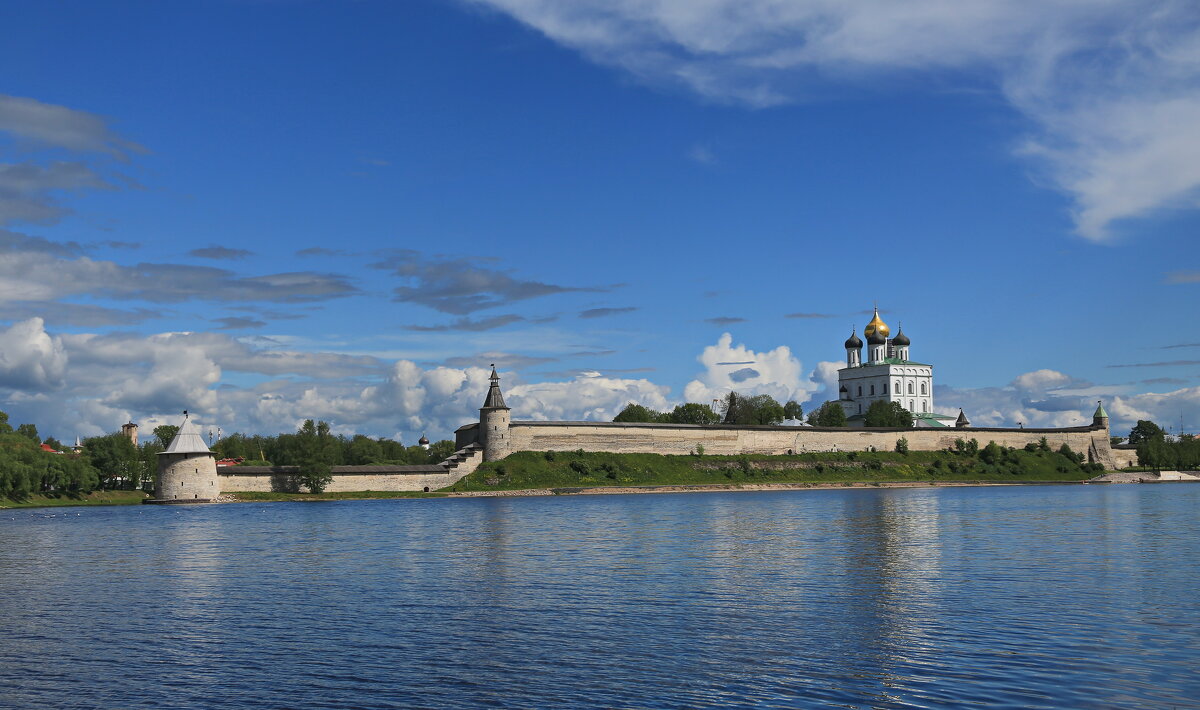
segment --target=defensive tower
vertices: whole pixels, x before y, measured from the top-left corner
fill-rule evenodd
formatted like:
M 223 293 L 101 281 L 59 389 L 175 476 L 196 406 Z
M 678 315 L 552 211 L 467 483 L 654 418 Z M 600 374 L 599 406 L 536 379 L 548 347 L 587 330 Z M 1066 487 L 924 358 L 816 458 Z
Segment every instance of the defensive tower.
M 480 409 L 480 435 L 484 449 L 484 461 L 493 461 L 501 459 L 511 453 L 510 423 L 511 419 L 510 408 L 506 406 L 499 384 L 500 378 L 493 363 L 488 394 L 483 405 Z
M 212 503 L 220 493 L 215 457 L 205 443 L 201 435 L 185 410 L 183 420 L 178 431 L 165 450 L 158 454 L 158 472 L 155 488 L 154 502 L 165 503 Z

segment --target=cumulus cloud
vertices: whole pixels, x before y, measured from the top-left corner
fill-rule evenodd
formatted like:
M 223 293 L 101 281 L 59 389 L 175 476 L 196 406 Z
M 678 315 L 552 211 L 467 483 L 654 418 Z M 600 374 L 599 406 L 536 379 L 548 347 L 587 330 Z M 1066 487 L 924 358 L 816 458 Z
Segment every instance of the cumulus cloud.
M 42 318 L 33 318 L 14 324 L 0 333 L 0 387 L 26 391 L 54 390 L 63 387 L 68 357 L 60 338 L 50 336 L 46 331 Z
M 733 390 L 741 394 L 767 394 L 782 402 L 793 400 L 804 403 L 817 388 L 817 384 L 803 376 L 801 362 L 793 356 L 788 346 L 781 346 L 766 352 L 756 352 L 740 344 L 734 346 L 731 333 L 724 333 L 716 344 L 705 348 L 698 358 L 705 371 L 684 387 L 685 401 L 706 403 L 723 397 Z M 753 367 L 738 367 L 746 363 L 753 363 Z
M 481 267 L 478 259 L 428 257 L 411 250 L 397 250 L 387 254 L 371 266 L 391 272 L 406 284 L 394 288 L 394 300 L 420 304 L 445 313 L 465 315 L 476 311 L 552 294 L 572 292 L 596 292 L 608 289 L 593 287 L 571 287 L 514 278 L 510 271 Z
M 846 87 L 883 85 L 893 91 L 898 79 L 926 77 L 940 86 L 989 87 L 1030 120 L 1031 131 L 1018 150 L 1042 166 L 1052 183 L 1073 197 L 1076 231 L 1092 240 L 1107 238 L 1112 222 L 1165 207 L 1194 207 L 1200 185 L 1200 148 L 1192 128 L 1200 123 L 1200 17 L 1190 3 L 1165 0 L 1043 0 L 1036 7 L 1000 0 L 953 3 L 931 0 L 787 3 L 776 0 L 665 0 L 649 3 L 626 0 L 473 0 L 476 4 L 495 8 L 601 64 L 617 67 L 648 83 L 678 86 L 709 100 L 761 107 L 835 96 Z

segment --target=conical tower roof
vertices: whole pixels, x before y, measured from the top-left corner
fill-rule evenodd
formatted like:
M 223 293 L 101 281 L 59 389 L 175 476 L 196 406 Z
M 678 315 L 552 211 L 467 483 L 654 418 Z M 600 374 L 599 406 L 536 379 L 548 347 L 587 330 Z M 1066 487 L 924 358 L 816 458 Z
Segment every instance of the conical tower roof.
M 185 410 L 183 420 L 178 431 L 163 453 L 211 453 L 202 436 Z
M 1110 417 L 1105 410 L 1102 405 L 1102 401 L 1098 401 L 1098 406 L 1093 416 L 1095 418 L 1104 418 L 1106 419 Z
M 493 363 L 490 378 L 491 382 L 487 396 L 481 409 L 509 409 L 505 403 L 499 385 L 500 378 Z
M 956 421 L 956 427 L 964 427 L 969 426 L 969 422 L 964 413 L 960 407 L 960 412 Z

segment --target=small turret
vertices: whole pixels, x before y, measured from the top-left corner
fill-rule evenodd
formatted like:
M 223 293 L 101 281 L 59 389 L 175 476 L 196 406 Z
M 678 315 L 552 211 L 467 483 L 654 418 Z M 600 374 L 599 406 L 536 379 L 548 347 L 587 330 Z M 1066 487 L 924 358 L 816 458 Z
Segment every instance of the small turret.
M 1105 409 L 1103 408 L 1102 401 L 1098 400 L 1098 406 L 1093 415 L 1093 426 L 1097 427 L 1101 427 L 1105 429 L 1109 429 L 1109 416 Z
M 955 424 L 955 428 L 965 428 L 971 425 L 961 408 Z
M 426 450 L 430 449 L 430 441 L 427 436 L 423 434 L 418 441 L 418 445 L 422 448 Z
M 484 403 L 480 410 L 480 432 L 484 450 L 484 461 L 493 461 L 501 459 L 511 453 L 510 427 L 511 419 L 510 410 L 506 405 L 499 384 L 500 378 L 493 363 L 491 372 L 489 390 Z

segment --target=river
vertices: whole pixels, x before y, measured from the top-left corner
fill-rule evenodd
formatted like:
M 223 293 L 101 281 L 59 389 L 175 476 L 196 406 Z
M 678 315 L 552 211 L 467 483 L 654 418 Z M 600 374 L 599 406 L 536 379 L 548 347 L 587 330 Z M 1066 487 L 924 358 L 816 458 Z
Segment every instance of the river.
M 1198 707 L 1200 644 L 1200 484 L 1157 484 L 493 498 L 0 510 L 0 707 L 157 708 L 455 708 L 698 707 L 1147 708 Z

